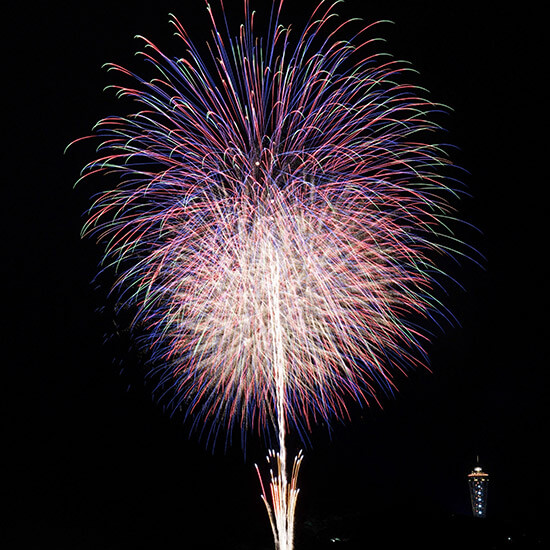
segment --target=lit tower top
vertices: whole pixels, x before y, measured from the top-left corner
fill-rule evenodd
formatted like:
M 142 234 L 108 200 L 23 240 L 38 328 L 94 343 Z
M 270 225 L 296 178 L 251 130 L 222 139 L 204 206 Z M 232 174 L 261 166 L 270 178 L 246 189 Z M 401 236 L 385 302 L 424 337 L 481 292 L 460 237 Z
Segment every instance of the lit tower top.
M 477 465 L 474 469 L 468 476 L 468 481 L 470 492 L 472 510 L 474 517 L 484 518 L 486 514 L 487 500 L 488 484 L 489 478 L 488 474 L 484 472 L 479 464 L 479 457 L 477 460 Z

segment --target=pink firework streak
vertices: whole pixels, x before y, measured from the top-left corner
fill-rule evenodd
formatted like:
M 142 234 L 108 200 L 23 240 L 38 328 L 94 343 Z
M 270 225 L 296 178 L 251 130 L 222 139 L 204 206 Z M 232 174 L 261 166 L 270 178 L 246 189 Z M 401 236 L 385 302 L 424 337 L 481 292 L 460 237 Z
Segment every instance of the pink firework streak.
M 196 423 L 211 425 L 210 438 L 221 430 L 274 429 L 279 441 L 279 452 L 270 451 L 271 473 L 269 492 L 262 488 L 278 550 L 293 548 L 293 519 L 298 491 L 296 483 L 301 453 L 287 479 L 285 436 L 289 428 L 305 435 L 315 422 L 348 418 L 348 402 L 371 402 L 379 388 L 393 389 L 392 372 L 423 363 L 426 336 L 411 319 L 431 318 L 440 307 L 430 293 L 439 270 L 433 261 L 455 241 L 445 225 L 453 214 L 448 199 L 455 196 L 437 169 L 449 163 L 440 146 L 421 141 L 439 128 L 429 117 L 442 107 L 422 98 L 418 88 L 403 83 L 404 64 L 370 51 L 376 39 L 366 38 L 372 26 L 360 29 L 349 43 L 337 39 L 352 23 L 336 23 L 333 5 L 321 2 L 301 34 L 279 25 L 282 0 L 274 1 L 267 36 L 257 38 L 248 1 L 244 2 L 244 24 L 235 38 L 221 31 L 207 4 L 213 27 L 209 59 L 203 60 L 179 21 L 171 20 L 183 45 L 181 58 L 170 59 L 146 38 L 143 57 L 158 69 L 158 77 L 148 81 L 115 64 L 109 68 L 133 80 L 135 87 L 115 86 L 119 96 L 132 98 L 142 109 L 128 117 L 108 117 L 97 124 L 101 156 L 87 166 L 82 177 L 113 172 L 123 176 L 118 187 L 101 195 L 93 205 L 84 233 L 95 235 L 106 247 L 105 263 L 116 267 L 120 276 L 115 286 L 125 304 L 133 303 L 137 323 L 147 328 L 147 346 L 153 370 L 174 409 L 184 404 Z

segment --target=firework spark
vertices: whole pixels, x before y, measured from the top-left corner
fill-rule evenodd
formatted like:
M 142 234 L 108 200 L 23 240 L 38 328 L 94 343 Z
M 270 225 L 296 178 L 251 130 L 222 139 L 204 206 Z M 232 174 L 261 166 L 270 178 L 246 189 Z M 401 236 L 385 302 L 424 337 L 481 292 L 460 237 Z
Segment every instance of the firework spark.
M 158 78 L 146 80 L 115 64 L 108 67 L 133 80 L 133 87 L 115 86 L 119 96 L 133 98 L 142 108 L 130 117 L 108 117 L 97 124 L 97 135 L 102 139 L 99 158 L 87 166 L 83 175 L 113 172 L 123 176 L 120 185 L 96 199 L 84 230 L 105 244 L 105 262 L 118 268 L 121 300 L 134 306 L 137 323 L 147 327 L 147 347 L 159 391 L 174 409 L 184 405 L 195 425 L 210 426 L 208 437 L 215 440 L 220 430 L 275 429 L 279 443 L 276 474 L 271 473 L 271 506 L 263 489 L 278 549 L 291 549 L 299 456 L 288 484 L 284 436 L 289 428 L 304 436 L 316 422 L 348 418 L 348 401 L 371 402 L 379 389 L 393 390 L 392 372 L 424 363 L 426 335 L 411 319 L 429 318 L 440 308 L 431 291 L 439 272 L 433 258 L 447 252 L 452 238 L 446 225 L 453 212 L 448 202 L 454 195 L 437 169 L 449 163 L 442 148 L 425 141 L 429 132 L 439 129 L 430 115 L 442 107 L 422 98 L 420 90 L 402 82 L 405 64 L 371 52 L 375 40 L 366 38 L 371 26 L 362 28 L 349 43 L 335 39 L 353 23 L 334 24 L 334 6 L 321 1 L 303 32 L 297 34 L 279 24 L 282 0 L 274 2 L 267 34 L 261 39 L 254 31 L 254 16 L 245 0 L 244 23 L 235 39 L 221 31 L 208 5 L 213 27 L 209 59 L 203 59 L 178 19 L 172 21 L 183 44 L 184 57 L 171 59 L 146 38 L 144 57 L 158 69 Z
M 262 489 L 262 497 L 268 513 L 276 548 L 293 548 L 294 528 L 294 521 L 297 499 L 299 491 L 297 487 L 297 479 L 303 456 L 301 450 L 295 458 L 289 484 L 287 477 L 286 464 L 286 458 L 281 458 L 281 453 L 286 453 L 285 446 L 282 444 L 280 453 L 270 450 L 266 460 L 270 465 L 275 461 L 276 475 L 272 467 L 270 471 L 270 495 L 268 496 L 258 467 L 256 466 Z

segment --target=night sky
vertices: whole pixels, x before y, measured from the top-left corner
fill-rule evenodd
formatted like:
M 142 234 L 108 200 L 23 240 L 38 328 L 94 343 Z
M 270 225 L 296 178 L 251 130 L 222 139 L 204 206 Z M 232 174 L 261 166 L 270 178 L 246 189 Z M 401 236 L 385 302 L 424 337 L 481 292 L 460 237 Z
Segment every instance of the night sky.
M 115 324 L 105 295 L 108 278 L 92 283 L 101 253 L 93 241 L 79 239 L 83 215 L 101 181 L 72 188 L 84 164 L 93 158 L 93 146 L 81 145 L 62 153 L 69 142 L 90 132 L 97 119 L 122 112 L 121 102 L 103 88 L 114 80 L 101 66 L 112 61 L 139 71 L 136 34 L 142 34 L 175 56 L 179 49 L 167 16 L 173 12 L 201 44 L 208 38 L 208 23 L 203 0 L 98 2 L 38 2 L 22 5 L 5 15 L 4 80 L 4 212 L 7 255 L 4 264 L 4 355 L 5 485 L 12 548 L 42 548 L 55 542 L 62 549 L 191 548 L 270 548 L 271 535 L 253 464 L 264 465 L 265 443 L 252 434 L 245 458 L 238 437 L 226 451 L 223 444 L 212 453 L 196 435 L 152 401 L 139 359 L 121 326 Z M 547 185 L 547 151 L 538 152 L 543 126 L 542 80 L 548 67 L 542 62 L 542 34 L 535 27 L 541 16 L 529 1 L 478 8 L 467 3 L 348 0 L 337 11 L 344 17 L 394 21 L 377 29 L 387 42 L 379 48 L 411 63 L 421 73 L 416 82 L 430 89 L 430 97 L 454 108 L 446 120 L 446 140 L 458 147 L 451 158 L 466 170 L 461 176 L 471 196 L 458 203 L 459 215 L 480 230 L 464 228 L 461 236 L 484 256 L 483 267 L 467 261 L 445 266 L 464 288 L 451 287 L 445 302 L 458 321 L 437 334 L 429 350 L 432 371 L 416 371 L 397 378 L 399 393 L 381 399 L 383 407 L 353 408 L 351 423 L 335 426 L 331 435 L 321 426 L 315 430 L 302 467 L 297 525 L 299 541 L 344 532 L 357 516 L 371 518 L 358 539 L 378 541 L 375 548 L 391 548 L 394 533 L 414 525 L 413 539 L 438 522 L 471 515 L 466 477 L 479 455 L 481 464 L 491 476 L 487 520 L 536 533 L 547 514 L 544 495 L 548 492 L 546 439 L 547 291 L 542 265 L 548 250 L 543 191 Z M 302 24 L 314 1 L 291 1 L 282 20 Z M 229 12 L 238 22 L 241 0 L 225 1 Z M 290 438 L 291 452 L 300 449 L 300 442 Z

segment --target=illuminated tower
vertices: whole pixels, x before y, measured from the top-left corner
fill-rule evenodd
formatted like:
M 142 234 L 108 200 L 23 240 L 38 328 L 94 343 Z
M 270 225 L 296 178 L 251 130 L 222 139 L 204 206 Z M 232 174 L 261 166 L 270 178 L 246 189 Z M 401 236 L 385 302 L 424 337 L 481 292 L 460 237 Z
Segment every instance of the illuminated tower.
M 482 518 L 486 516 L 487 498 L 489 475 L 483 471 L 479 463 L 479 457 L 475 469 L 468 475 L 468 481 L 470 492 L 472 510 L 474 517 Z

